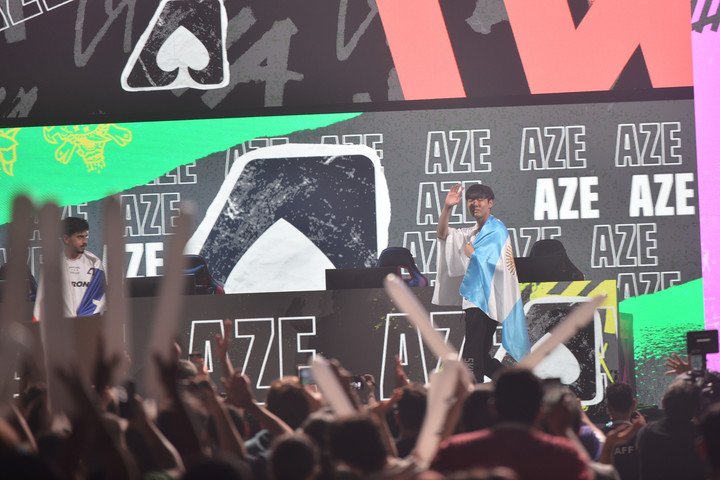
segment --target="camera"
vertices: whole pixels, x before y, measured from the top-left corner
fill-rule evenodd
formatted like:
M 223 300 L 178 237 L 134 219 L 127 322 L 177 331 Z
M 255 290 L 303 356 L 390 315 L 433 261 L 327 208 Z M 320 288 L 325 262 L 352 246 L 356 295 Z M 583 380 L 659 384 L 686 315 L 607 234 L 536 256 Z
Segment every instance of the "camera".
M 353 376 L 350 382 L 351 389 L 352 388 L 356 390 L 362 390 L 365 384 L 364 379 L 360 376 Z
M 315 383 L 311 367 L 298 367 L 298 376 L 300 380 L 301 385 L 314 385 Z
M 718 353 L 719 349 L 718 340 L 718 330 L 704 330 L 702 331 L 691 331 L 687 332 L 687 345 L 688 353 L 692 355 Z
M 692 372 L 689 372 L 688 380 L 697 387 L 700 397 L 700 410 L 702 411 L 712 404 L 720 401 L 720 375 L 716 372 L 707 371 L 706 354 L 718 353 L 719 349 L 718 340 L 718 330 L 705 330 L 703 331 L 691 331 L 687 332 L 687 349 L 692 368 Z
M 704 330 L 702 331 L 691 331 L 687 332 L 687 350 L 692 366 L 693 370 L 706 370 L 706 354 L 718 353 L 718 330 Z

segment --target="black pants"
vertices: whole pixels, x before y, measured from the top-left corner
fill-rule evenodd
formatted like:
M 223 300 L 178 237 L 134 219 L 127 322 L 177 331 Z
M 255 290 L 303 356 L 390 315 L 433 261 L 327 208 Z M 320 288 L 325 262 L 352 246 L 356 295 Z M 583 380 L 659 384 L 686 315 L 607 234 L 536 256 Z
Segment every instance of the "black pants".
M 470 308 L 465 310 L 465 344 L 463 352 L 463 359 L 474 375 L 477 383 L 483 383 L 485 375 L 492 378 L 496 371 L 502 368 L 502 363 L 490 355 L 494 336 L 498 323 L 490 318 L 485 312 L 478 308 Z

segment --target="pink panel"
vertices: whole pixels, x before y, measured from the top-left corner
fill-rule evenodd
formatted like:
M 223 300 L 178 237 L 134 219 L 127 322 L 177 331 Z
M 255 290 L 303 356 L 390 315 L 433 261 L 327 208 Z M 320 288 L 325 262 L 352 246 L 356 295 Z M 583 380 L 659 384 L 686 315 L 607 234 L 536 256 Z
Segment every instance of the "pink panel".
M 378 0 L 377 5 L 404 96 L 405 100 L 466 97 L 464 88 L 442 13 L 438 0 Z
M 701 33 L 693 31 L 692 39 L 698 174 L 699 205 L 702 254 L 702 265 L 705 305 L 705 321 L 707 329 L 720 329 L 720 215 L 716 212 L 720 201 L 720 150 L 717 125 L 720 120 L 720 34 L 716 25 L 707 25 Z M 720 355 L 709 356 L 709 367 L 715 370 L 720 370 Z M 693 16 L 693 22 L 699 21 L 703 0 L 699 0 Z M 718 0 L 704 0 L 710 3 L 710 14 L 717 13 Z
M 681 0 L 595 0 L 579 26 L 575 27 L 567 0 L 505 0 L 506 9 L 531 92 L 544 93 L 608 90 L 612 88 L 632 54 L 640 45 L 653 88 L 687 86 L 692 85 L 692 73 L 689 36 L 687 31 L 690 12 L 689 4 Z

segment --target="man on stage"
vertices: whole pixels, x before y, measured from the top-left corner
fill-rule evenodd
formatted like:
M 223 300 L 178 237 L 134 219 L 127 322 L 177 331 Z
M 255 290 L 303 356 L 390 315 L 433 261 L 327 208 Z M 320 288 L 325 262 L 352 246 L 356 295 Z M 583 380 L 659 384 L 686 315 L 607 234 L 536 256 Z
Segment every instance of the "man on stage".
M 86 316 L 103 312 L 105 305 L 105 276 L 100 259 L 87 250 L 89 231 L 89 225 L 86 220 L 76 217 L 67 217 L 62 222 L 64 250 L 63 261 L 61 265 L 63 276 L 63 313 L 65 317 Z M 34 308 L 34 321 L 39 320 L 42 294 L 44 283 L 41 278 L 40 286 Z
M 526 323 L 515 270 L 512 247 L 507 229 L 503 223 L 491 214 L 495 198 L 492 188 L 481 184 L 473 184 L 467 190 L 465 196 L 468 210 L 476 222 L 475 226 L 457 229 L 449 227 L 449 220 L 452 209 L 462 201 L 463 187 L 458 183 L 452 187 L 446 198 L 437 226 L 437 275 L 433 299 L 433 304 L 461 306 L 465 312 L 465 343 L 462 357 L 480 384 L 485 376 L 492 377 L 502 364 L 490 355 L 494 334 L 499 323 L 503 325 L 503 346 L 517 361 L 530 351 Z

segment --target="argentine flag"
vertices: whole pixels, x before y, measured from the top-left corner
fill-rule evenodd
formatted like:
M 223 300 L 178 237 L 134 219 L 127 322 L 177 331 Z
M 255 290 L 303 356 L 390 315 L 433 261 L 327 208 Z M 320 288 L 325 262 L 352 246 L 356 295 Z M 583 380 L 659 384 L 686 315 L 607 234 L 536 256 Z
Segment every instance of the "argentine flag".
M 491 318 L 502 324 L 502 345 L 513 358 L 518 361 L 526 355 L 530 350 L 527 326 L 516 273 L 512 248 L 507 228 L 501 221 L 490 215 L 473 241 L 474 253 L 470 258 L 468 266 L 460 287 L 460 294 L 482 310 Z

